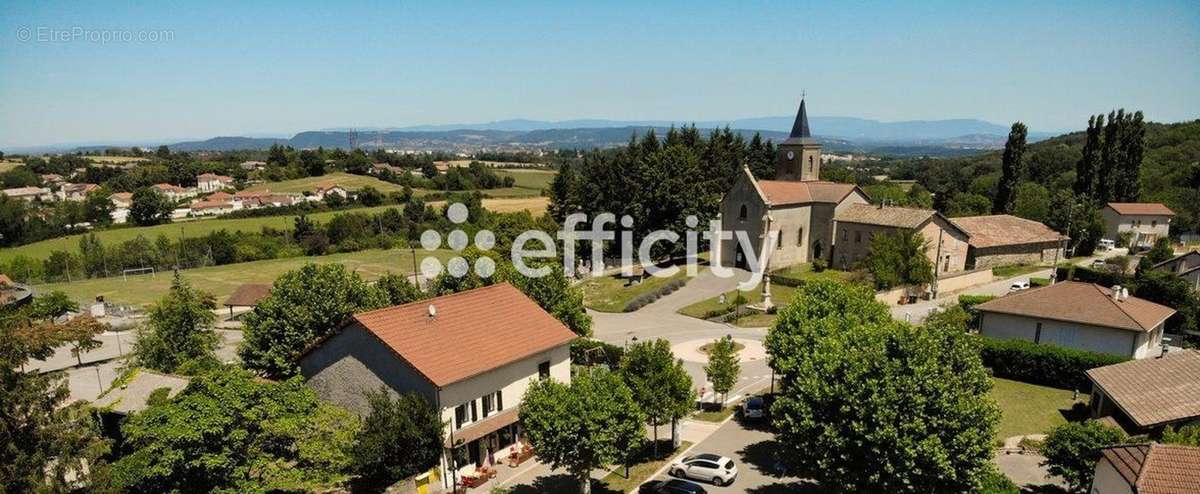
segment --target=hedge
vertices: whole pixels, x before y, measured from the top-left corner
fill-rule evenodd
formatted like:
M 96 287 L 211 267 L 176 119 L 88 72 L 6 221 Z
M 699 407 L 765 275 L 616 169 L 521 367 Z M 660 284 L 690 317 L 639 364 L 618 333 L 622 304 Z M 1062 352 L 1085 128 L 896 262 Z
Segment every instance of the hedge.
M 1124 357 L 1048 345 L 1043 345 L 1023 340 L 1000 340 L 979 336 L 981 356 L 985 366 L 990 368 L 994 376 L 1024 382 L 1049 386 L 1064 389 L 1086 391 L 1090 390 L 1090 381 L 1084 373 L 1090 369 L 1114 364 L 1130 360 Z
M 672 280 L 652 292 L 647 292 L 636 297 L 626 304 L 622 311 L 626 312 L 633 312 L 657 300 L 662 297 L 670 294 L 682 287 L 687 283 L 687 277 Z
M 969 324 L 971 328 L 979 329 L 980 321 L 980 314 L 975 308 L 976 305 L 984 303 L 993 300 L 998 297 L 987 295 L 960 295 L 958 301 L 959 306 L 970 316 Z
M 1057 268 L 1057 280 L 1071 280 L 1089 283 L 1093 283 L 1108 287 L 1115 285 L 1127 286 L 1131 285 L 1133 281 L 1131 277 L 1122 273 L 1116 272 L 1097 270 L 1081 266 L 1060 267 Z
M 587 338 L 577 338 L 571 343 L 570 350 L 571 362 L 576 365 L 582 365 L 587 366 L 599 364 L 604 364 L 614 369 L 623 357 L 624 351 L 622 347 L 598 340 Z M 602 352 L 595 352 L 594 349 L 600 349 Z M 602 357 L 595 354 L 602 353 Z

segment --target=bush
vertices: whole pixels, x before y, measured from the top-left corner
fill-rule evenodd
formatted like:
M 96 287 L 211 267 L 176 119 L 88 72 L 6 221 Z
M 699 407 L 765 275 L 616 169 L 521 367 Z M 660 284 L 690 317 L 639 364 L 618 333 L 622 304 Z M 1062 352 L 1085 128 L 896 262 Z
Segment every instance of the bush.
M 1124 432 L 1095 421 L 1071 423 L 1058 426 L 1051 430 L 1043 444 L 1042 453 L 1046 458 L 1046 463 L 1051 474 L 1063 477 L 1074 492 L 1085 492 L 1092 483 L 1095 466 L 1101 455 L 1101 449 L 1123 442 L 1126 438 Z
M 822 259 L 816 259 L 812 261 L 811 266 L 812 271 L 817 273 L 822 272 L 828 267 L 826 261 Z
M 657 289 L 653 291 L 642 294 L 629 301 L 623 309 L 624 312 L 633 312 L 657 300 L 662 297 L 670 294 L 677 290 L 686 284 L 687 278 L 682 278 L 678 279 L 673 279 Z
M 587 366 L 599 364 L 604 364 L 614 369 L 623 357 L 625 351 L 622 347 L 597 340 L 588 338 L 578 338 L 570 345 L 571 364 Z
M 1039 287 L 1046 286 L 1050 285 L 1050 278 L 1031 277 L 1029 280 L 1031 287 Z
M 959 295 L 959 306 L 970 316 L 969 327 L 973 329 L 978 329 L 980 324 L 980 317 L 979 313 L 975 308 L 975 306 L 995 299 L 995 296 L 985 295 Z
M 980 336 L 981 355 L 984 365 L 991 368 L 994 376 L 1009 379 L 1059 388 L 1086 391 L 1090 389 L 1090 382 L 1084 373 L 1090 369 L 1119 363 L 1129 360 L 1124 357 L 1040 344 L 1022 340 L 998 340 Z
M 984 476 L 980 490 L 980 494 L 1019 494 L 1020 490 L 1017 485 L 1000 471 L 993 469 Z
M 1095 270 L 1087 267 L 1079 266 L 1057 267 L 1057 280 L 1071 280 L 1090 283 L 1095 283 L 1106 287 L 1110 287 L 1114 285 L 1129 286 L 1132 284 L 1132 279 L 1128 276 L 1121 272 Z

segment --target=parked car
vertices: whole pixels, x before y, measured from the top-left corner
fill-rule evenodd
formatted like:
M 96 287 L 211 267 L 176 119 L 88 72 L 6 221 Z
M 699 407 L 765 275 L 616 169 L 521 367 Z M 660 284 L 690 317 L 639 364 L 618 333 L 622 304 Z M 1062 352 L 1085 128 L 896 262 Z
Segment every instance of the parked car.
M 1102 268 L 1106 267 L 1107 262 L 1103 259 L 1094 259 L 1091 263 L 1091 267 L 1094 268 Z
M 1111 250 L 1115 248 L 1115 244 L 1114 240 L 1110 239 L 1101 239 L 1099 242 L 1097 247 L 1102 251 L 1106 251 Z
M 762 396 L 752 396 L 744 401 L 742 405 L 742 418 L 749 420 L 760 420 L 766 417 L 766 403 Z
M 736 466 L 730 458 L 710 453 L 703 453 L 684 458 L 673 463 L 669 471 L 673 476 L 708 481 L 718 486 L 730 485 L 736 478 L 739 473 Z
M 679 479 L 672 479 L 664 481 L 651 481 L 644 484 L 639 487 L 639 494 L 707 494 L 707 491 L 701 486 L 697 484 Z
M 1028 279 L 1022 280 L 1014 281 L 1010 287 L 1010 291 L 1016 291 L 1025 290 L 1030 288 L 1030 280 Z

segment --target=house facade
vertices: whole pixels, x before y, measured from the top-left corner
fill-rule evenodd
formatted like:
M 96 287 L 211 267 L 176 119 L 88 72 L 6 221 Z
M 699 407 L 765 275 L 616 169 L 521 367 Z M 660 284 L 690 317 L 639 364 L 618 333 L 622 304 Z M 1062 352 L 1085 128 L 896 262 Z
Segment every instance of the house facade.
M 83 201 L 87 198 L 87 194 L 98 189 L 99 185 L 88 183 L 65 183 L 60 188 L 57 194 L 60 200 L 79 202 Z
M 1061 259 L 1065 259 L 1064 248 L 1067 238 L 1039 222 L 1010 215 L 985 215 L 987 216 L 955 217 L 952 221 L 969 235 L 969 247 L 966 264 L 967 269 L 978 269 L 1014 265 L 1050 265 Z
M 789 138 L 779 145 L 776 160 L 776 180 L 758 180 L 746 167 L 723 198 L 720 207 L 721 230 L 733 233 L 733 237 L 716 242 L 712 258 L 721 265 L 751 269 L 751 257 L 758 262 L 758 269 L 777 269 L 818 259 L 829 260 L 833 242 L 833 220 L 838 210 L 854 204 L 868 204 L 870 198 L 854 184 L 842 184 L 820 180 L 821 146 L 812 138 L 805 104 L 802 100 Z M 764 245 L 773 235 L 776 241 L 764 251 Z M 765 251 L 767 259 L 760 259 Z
M 1193 290 L 1200 291 L 1200 251 L 1194 250 L 1154 265 L 1153 270 L 1172 273 L 1187 281 Z
M 1134 359 L 1153 357 L 1161 354 L 1164 322 L 1176 312 L 1172 309 L 1140 298 L 1129 296 L 1127 290 L 1120 287 L 1106 288 L 1095 284 L 1067 281 L 1044 287 L 1014 293 L 976 306 L 980 314 L 980 335 L 1001 340 L 1016 339 L 1094 352 L 1112 354 Z
M 31 187 L 23 187 L 4 189 L 3 193 L 8 196 L 13 198 L 20 199 L 30 202 L 37 200 L 45 202 L 53 201 L 56 197 L 51 190 L 47 188 L 29 186 Z
M 1112 446 L 1101 450 L 1101 456 L 1096 466 L 1089 494 L 1177 494 L 1195 492 L 1200 489 L 1200 447 L 1151 443 Z
M 835 239 L 831 265 L 837 269 L 848 270 L 853 269 L 868 256 L 871 241 L 877 234 L 893 234 L 904 231 L 918 231 L 926 241 L 926 254 L 935 265 L 935 271 L 939 275 L 964 271 L 968 254 L 968 235 L 953 222 L 933 210 L 893 207 L 865 204 L 854 204 L 840 209 L 835 215 Z
M 1161 203 L 1109 203 L 1100 211 L 1105 225 L 1105 238 L 1116 241 L 1125 233 L 1132 235 L 1131 244 L 1137 248 L 1151 248 L 1157 239 L 1167 237 L 1171 220 L 1174 216 L 1174 212 Z
M 201 193 L 209 193 L 233 187 L 234 178 L 226 176 L 209 173 L 205 173 L 197 176 L 197 190 Z
M 321 398 L 363 415 L 369 412 L 366 393 L 383 389 L 392 394 L 416 393 L 433 404 L 447 425 L 439 477 L 448 489 L 457 479 L 469 475 L 492 459 L 501 459 L 521 441 L 518 407 L 529 385 L 535 380 L 546 378 L 570 382 L 570 343 L 577 336 L 510 284 L 498 284 L 419 302 L 358 314 L 340 331 L 307 351 L 299 363 L 308 384 Z

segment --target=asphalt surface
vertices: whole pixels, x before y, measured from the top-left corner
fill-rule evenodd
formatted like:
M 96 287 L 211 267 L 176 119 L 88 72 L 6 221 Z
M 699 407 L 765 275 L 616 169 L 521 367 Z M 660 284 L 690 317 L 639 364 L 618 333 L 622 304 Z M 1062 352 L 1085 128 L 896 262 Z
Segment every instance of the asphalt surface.
M 747 426 L 735 419 L 727 422 L 706 439 L 695 445 L 685 454 L 689 456 L 701 453 L 712 453 L 731 458 L 738 467 L 738 477 L 731 485 L 720 487 L 701 481 L 688 480 L 700 484 L 709 494 L 726 493 L 747 493 L 766 494 L 811 492 L 804 489 L 812 489 L 802 479 L 788 475 L 779 465 L 780 446 L 775 440 L 773 434 L 757 425 Z M 672 478 L 665 472 L 650 480 L 664 480 Z

